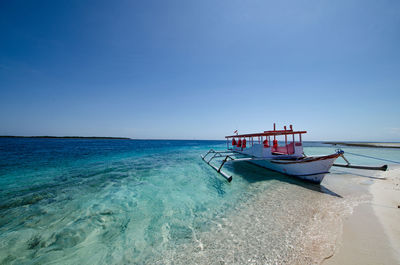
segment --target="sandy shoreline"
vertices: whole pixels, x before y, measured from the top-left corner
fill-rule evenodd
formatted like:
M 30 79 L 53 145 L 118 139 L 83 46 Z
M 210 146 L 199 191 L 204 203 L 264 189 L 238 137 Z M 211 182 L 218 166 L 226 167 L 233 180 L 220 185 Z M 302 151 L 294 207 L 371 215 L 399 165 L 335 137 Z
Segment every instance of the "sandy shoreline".
M 384 177 L 386 180 L 375 179 L 371 180 L 372 184 L 369 189 L 373 197 L 370 202 L 361 204 L 354 209 L 353 214 L 344 219 L 343 226 L 342 235 L 338 240 L 335 252 L 332 257 L 327 258 L 323 263 L 324 265 L 337 264 L 400 264 L 400 210 L 397 205 L 400 205 L 400 167 L 392 167 L 386 172 L 377 173 L 377 177 Z
M 250 183 L 248 192 L 253 195 L 237 204 L 234 210 L 215 219 L 209 229 L 195 232 L 195 241 L 180 246 L 179 251 L 166 252 L 152 263 L 157 264 L 320 264 L 325 259 L 335 253 L 336 242 L 340 241 L 343 220 L 346 216 L 350 216 L 355 206 L 371 200 L 372 196 L 368 192 L 368 185 L 352 185 L 361 182 L 365 183 L 366 179 L 342 170 L 337 170 L 332 174 L 328 175 L 323 185 L 311 185 L 278 174 L 268 173 L 270 180 L 266 182 L 264 177 L 260 178 L 261 171 L 257 168 L 250 165 L 237 165 L 235 169 L 236 173 L 244 172 L 249 180 L 258 176 L 259 182 Z M 269 185 L 265 189 L 264 185 Z

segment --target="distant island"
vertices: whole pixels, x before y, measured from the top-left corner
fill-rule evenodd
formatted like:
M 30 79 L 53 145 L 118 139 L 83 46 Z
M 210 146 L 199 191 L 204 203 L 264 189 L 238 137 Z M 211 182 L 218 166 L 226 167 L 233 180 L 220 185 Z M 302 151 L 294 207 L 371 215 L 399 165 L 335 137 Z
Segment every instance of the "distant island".
M 322 142 L 325 144 L 340 145 L 349 146 L 366 147 L 385 148 L 400 148 L 400 143 L 396 143 L 392 142 L 390 143 L 372 142 Z
M 79 136 L 9 136 L 5 135 L 1 136 L 0 134 L 0 138 L 32 138 L 51 139 L 112 139 L 125 140 L 129 140 L 132 138 L 122 137 L 101 137 L 93 136 L 89 137 Z

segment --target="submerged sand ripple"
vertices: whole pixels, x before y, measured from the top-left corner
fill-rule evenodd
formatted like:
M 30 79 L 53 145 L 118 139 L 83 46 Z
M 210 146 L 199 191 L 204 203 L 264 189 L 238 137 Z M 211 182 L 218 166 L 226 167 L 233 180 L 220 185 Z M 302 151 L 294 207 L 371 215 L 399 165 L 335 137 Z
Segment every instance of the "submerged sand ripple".
M 363 187 L 350 187 L 345 185 L 357 181 L 349 175 L 339 175 L 331 174 L 324 185 L 340 192 L 340 197 L 313 190 L 316 186 L 299 185 L 295 183 L 283 182 L 263 192 L 257 192 L 257 184 L 254 188 L 255 196 L 237 206 L 229 216 L 221 217 L 218 222 L 210 230 L 196 234 L 196 241 L 185 244 L 178 250 L 171 251 L 157 260 L 157 264 L 319 264 L 323 259 L 332 255 L 342 228 L 342 217 L 351 213 L 354 206 L 371 198 Z

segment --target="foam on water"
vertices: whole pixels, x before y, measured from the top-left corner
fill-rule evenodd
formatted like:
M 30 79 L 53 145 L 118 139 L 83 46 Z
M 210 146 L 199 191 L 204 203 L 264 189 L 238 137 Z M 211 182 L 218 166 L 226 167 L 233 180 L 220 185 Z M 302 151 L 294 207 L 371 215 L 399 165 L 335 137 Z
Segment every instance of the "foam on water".
M 358 203 L 369 198 L 362 185 L 343 185 L 343 183 L 358 184 L 359 179 L 349 176 L 343 171 L 334 171 L 335 177 L 325 179 L 322 186 L 308 184 L 246 164 L 228 164 L 225 169 L 232 173 L 235 180 L 229 184 L 199 158 L 209 148 L 224 149 L 225 143 L 212 141 L 151 141 L 0 139 L 0 264 L 55 264 L 107 264 L 152 263 L 167 264 L 200 263 L 204 264 L 221 263 L 318 263 L 332 252 L 336 236 L 340 230 L 340 219 Z M 319 145 L 305 149 L 311 153 L 331 153 L 335 148 Z

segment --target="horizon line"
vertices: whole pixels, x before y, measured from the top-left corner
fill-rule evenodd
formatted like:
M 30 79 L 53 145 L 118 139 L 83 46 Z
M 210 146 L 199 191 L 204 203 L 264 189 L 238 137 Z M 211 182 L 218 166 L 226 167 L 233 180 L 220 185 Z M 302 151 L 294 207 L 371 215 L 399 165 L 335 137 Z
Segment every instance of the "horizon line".
M 226 141 L 226 139 L 195 139 L 197 138 L 189 139 L 175 138 L 171 139 L 159 138 L 136 138 L 116 136 L 53 136 L 49 135 L 31 136 L 9 135 L 0 135 L 0 138 L 20 138 L 43 139 L 90 139 L 97 140 L 95 139 L 102 140 L 143 140 L 165 140 L 188 141 Z M 346 140 L 306 140 L 302 142 L 321 142 L 326 143 L 333 142 L 331 143 L 338 142 L 354 142 L 369 143 L 373 142 L 382 143 L 400 143 L 395 141 L 368 141 Z

